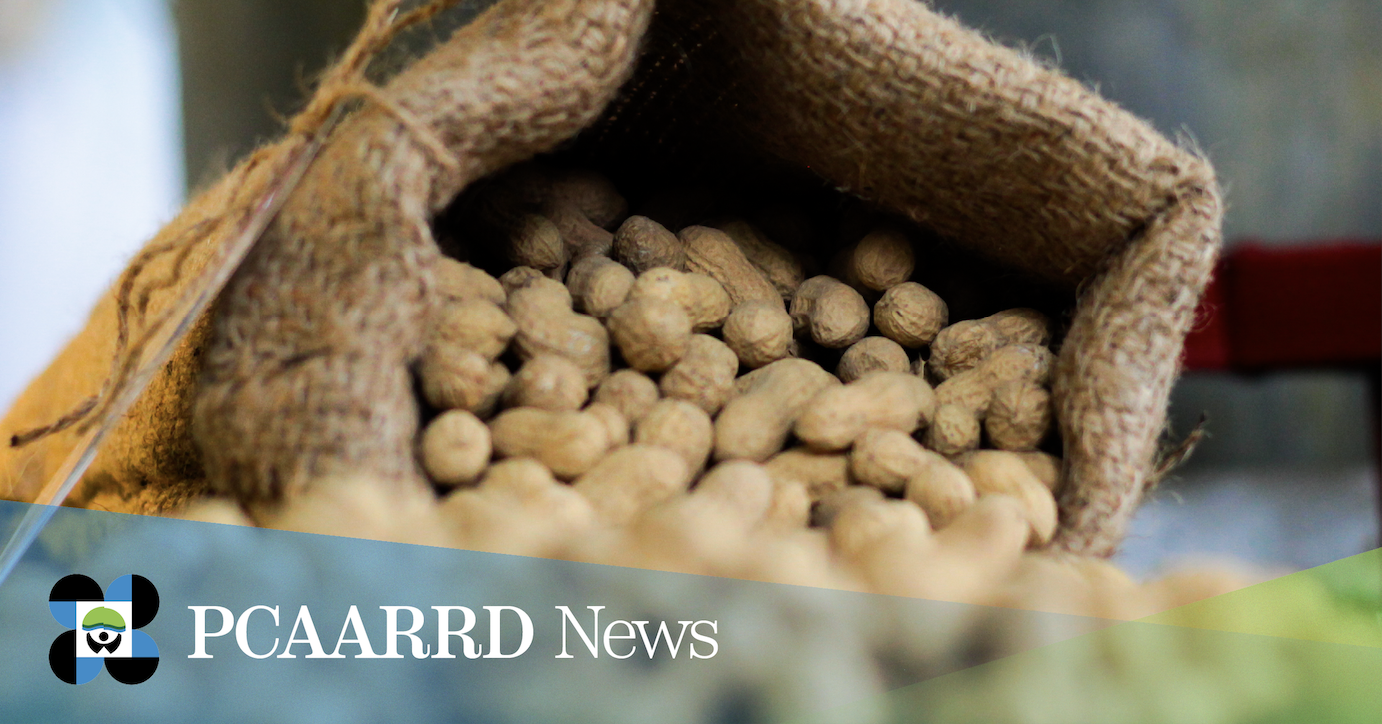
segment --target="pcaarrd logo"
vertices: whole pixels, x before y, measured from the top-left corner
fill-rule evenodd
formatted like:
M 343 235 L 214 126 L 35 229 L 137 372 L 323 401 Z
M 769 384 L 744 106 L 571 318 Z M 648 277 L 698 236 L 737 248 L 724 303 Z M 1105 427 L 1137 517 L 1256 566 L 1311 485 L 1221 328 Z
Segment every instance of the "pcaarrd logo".
M 115 680 L 127 684 L 139 684 L 149 679 L 158 667 L 159 650 L 151 637 L 140 630 L 154 619 L 159 609 L 159 594 L 150 580 L 138 575 L 126 575 L 116 579 L 105 591 L 89 576 L 74 574 L 60 579 L 51 590 L 49 602 L 50 610 L 59 624 L 70 629 L 57 636 L 50 648 L 49 659 L 53 674 L 68 684 L 84 684 L 95 678 L 104 666 Z

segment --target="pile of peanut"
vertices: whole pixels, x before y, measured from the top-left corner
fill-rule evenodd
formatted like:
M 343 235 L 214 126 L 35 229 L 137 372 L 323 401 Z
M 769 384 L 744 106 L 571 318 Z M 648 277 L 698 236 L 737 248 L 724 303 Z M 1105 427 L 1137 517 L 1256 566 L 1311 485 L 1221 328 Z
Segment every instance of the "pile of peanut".
M 742 219 L 720 219 L 672 230 L 643 215 L 628 215 L 626 202 L 606 179 L 594 173 L 523 168 L 489 191 L 477 205 L 481 224 L 513 266 L 496 278 L 474 266 L 445 258 L 437 275 L 445 302 L 417 371 L 425 403 L 441 412 L 426 425 L 419 443 L 420 463 L 437 486 L 453 491 L 444 505 L 470 528 L 485 528 L 485 504 L 502 491 L 584 509 L 604 527 L 627 527 L 650 515 L 709 499 L 768 528 L 828 530 L 837 549 L 865 548 L 877 529 L 910 525 L 921 535 L 948 528 L 985 498 L 997 497 L 1023 520 L 1017 535 L 1034 548 L 1048 543 L 1055 530 L 1059 460 L 1038 449 L 1050 434 L 1051 323 L 1039 312 L 1024 308 L 951 324 L 945 300 L 912 279 L 915 263 L 913 243 L 902 229 L 878 227 L 835 257 L 830 274 L 805 278 L 802 260 Z

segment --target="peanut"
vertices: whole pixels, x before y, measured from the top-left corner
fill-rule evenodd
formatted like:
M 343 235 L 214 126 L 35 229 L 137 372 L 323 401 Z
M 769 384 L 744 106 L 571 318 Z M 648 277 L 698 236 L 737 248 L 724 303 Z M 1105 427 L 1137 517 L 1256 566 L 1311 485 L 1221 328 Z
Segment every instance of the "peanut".
M 907 372 L 875 372 L 846 385 L 825 389 L 818 394 L 797 420 L 794 429 L 796 436 L 813 449 L 831 451 L 847 449 L 866 430 L 872 428 L 890 429 L 909 433 L 929 423 L 936 407 L 936 396 L 925 381 Z
M 993 352 L 981 367 L 990 380 L 990 384 L 995 387 L 1008 382 L 1020 381 L 1043 385 L 1048 383 L 1055 364 L 1055 356 L 1050 350 L 1037 344 L 1023 343 L 1006 345 Z
M 674 234 L 657 222 L 644 216 L 635 215 L 627 218 L 615 233 L 613 241 L 613 257 L 638 275 L 657 267 L 666 267 L 679 271 L 686 271 L 686 253 L 680 240 Z
M 908 481 L 933 461 L 937 454 L 925 449 L 908 434 L 900 430 L 870 429 L 859 437 L 849 455 L 849 471 L 854 480 L 889 494 L 900 494 L 904 491 Z
M 517 330 L 516 325 L 498 305 L 482 298 L 472 298 L 457 302 L 450 302 L 443 306 L 432 322 L 430 340 L 433 345 L 449 350 L 467 349 L 478 353 L 490 360 L 497 358 L 507 347 Z
M 974 484 L 960 467 L 938 455 L 931 454 L 926 461 L 905 483 L 905 498 L 915 503 L 925 511 L 935 529 L 945 528 L 977 499 L 977 494 Z
M 864 337 L 869 327 L 870 313 L 869 307 L 859 292 L 831 277 L 817 276 L 806 280 L 798 288 L 791 304 L 790 311 L 795 331 L 802 336 L 807 334 L 818 344 L 827 348 L 838 349 L 850 346 Z
M 558 482 L 544 466 L 528 457 L 498 461 L 486 471 L 477 489 L 451 494 L 441 505 L 442 512 L 456 527 L 462 545 L 476 549 L 530 556 L 545 556 L 560 552 L 568 540 L 591 527 L 594 522 L 594 512 L 586 499 L 568 486 Z
M 536 461 L 528 458 L 516 458 L 497 462 L 489 467 L 479 485 L 479 492 L 493 498 L 506 498 L 523 508 L 536 525 L 547 529 L 547 535 L 555 545 L 567 534 L 589 528 L 594 521 L 594 512 L 586 498 L 567 485 L 557 481 L 549 470 Z
M 506 407 L 532 407 L 553 411 L 567 411 L 578 410 L 585 404 L 588 394 L 583 371 L 567 358 L 543 353 L 527 360 L 511 378 L 504 392 L 503 400 Z
M 634 431 L 634 442 L 640 444 L 657 445 L 673 450 L 683 457 L 690 471 L 699 471 L 705 464 L 710 454 L 714 440 L 713 424 L 708 414 L 700 408 L 688 402 L 671 399 L 664 399 L 656 404 L 636 425 Z
M 568 248 L 563 239 L 563 233 L 551 219 L 537 214 L 524 214 L 506 225 L 504 232 L 508 239 L 507 256 L 512 263 L 542 271 L 546 271 L 558 268 L 567 262 L 570 257 Z
M 790 300 L 797 287 L 802 283 L 804 277 L 801 263 L 786 249 L 770 240 L 751 224 L 738 218 L 712 225 L 728 235 L 737 245 L 749 262 L 758 269 L 777 291 L 783 300 Z
M 983 420 L 991 411 L 996 389 L 1008 383 L 1033 386 L 1046 382 L 1055 358 L 1046 348 L 1028 344 L 1003 346 L 995 351 L 980 365 L 952 375 L 935 389 L 941 405 L 956 405 L 969 411 L 976 419 Z
M 745 461 L 731 461 L 717 466 L 705 475 L 689 495 L 676 496 L 654 507 L 636 521 L 633 531 L 642 554 L 677 570 L 704 573 L 714 570 L 733 570 L 739 567 L 752 549 L 747 546 L 747 535 L 762 518 L 771 500 L 772 484 L 756 464 Z
M 442 485 L 453 486 L 471 483 L 477 480 L 488 464 L 492 449 L 489 429 L 472 413 L 462 410 L 450 410 L 438 416 L 424 430 L 420 444 L 423 467 L 433 481 Z
M 805 409 L 815 394 L 826 387 L 839 384 L 837 379 L 812 362 L 796 359 L 784 359 L 766 366 L 746 376 L 744 392 L 725 405 L 715 423 L 715 454 L 717 460 L 746 459 L 762 462 L 782 448 L 797 418 Z
M 1026 308 L 1016 308 L 994 314 L 986 319 L 997 331 L 1006 344 L 1031 344 L 1039 346 L 1048 345 L 1053 337 L 1049 318 L 1037 310 Z
M 497 381 L 494 366 L 503 366 L 491 362 L 481 354 L 468 350 L 448 350 L 429 345 L 418 364 L 418 372 L 424 399 L 435 408 L 443 410 L 462 409 L 482 414 L 498 399 L 493 386 Z M 507 370 L 503 370 L 503 382 L 507 383 Z
M 813 509 L 811 523 L 813 527 L 829 528 L 840 513 L 847 508 L 853 506 L 883 501 L 885 496 L 876 489 L 864 486 L 850 486 L 841 490 L 834 492 L 820 500 L 818 505 Z
M 716 280 L 703 274 L 695 273 L 684 273 L 670 268 L 660 267 L 645 271 L 638 276 L 628 296 L 629 301 L 647 298 L 656 298 L 674 302 L 682 306 L 692 323 L 693 331 L 702 332 L 717 328 L 722 325 L 732 308 L 730 296 Z
M 883 335 L 908 348 L 918 348 L 932 343 L 936 336 L 948 323 L 948 307 L 940 297 L 922 285 L 915 282 L 904 282 L 889 288 L 875 306 L 873 314 L 874 322 Z
M 993 595 L 992 602 L 998 606 L 1015 606 L 1032 610 L 1089 615 L 1095 611 L 1100 603 L 1101 594 L 1072 562 L 1062 557 L 1040 553 L 1023 555 L 1019 564 Z
M 603 256 L 591 255 L 576 261 L 567 274 L 566 283 L 571 292 L 576 310 L 602 319 L 624 302 L 634 282 L 634 275 L 624 266 Z
M 747 301 L 736 306 L 725 321 L 723 331 L 724 341 L 745 367 L 758 368 L 786 357 L 793 332 L 792 321 L 780 302 Z
M 866 337 L 847 349 L 841 358 L 836 373 L 844 383 L 851 383 L 868 373 L 878 371 L 909 372 L 911 365 L 905 350 L 895 342 L 885 337 Z
M 610 336 L 621 352 L 625 361 L 634 369 L 645 372 L 661 372 L 671 367 L 685 354 L 692 334 L 691 322 L 681 306 L 669 301 L 650 298 L 642 298 L 625 302 L 611 313 L 608 322 Z
M 468 409 L 482 419 L 486 419 L 492 415 L 498 410 L 503 393 L 512 375 L 504 364 L 496 361 L 490 365 L 480 400 L 476 406 Z
M 591 469 L 605 454 L 612 445 L 607 427 L 599 417 L 585 412 L 554 412 L 532 408 L 513 408 L 499 414 L 490 424 L 495 454 L 500 457 L 531 457 L 544 465 L 558 477 L 564 479 L 574 478 Z
M 842 508 L 832 519 L 829 533 L 832 547 L 848 558 L 858 559 L 869 553 L 898 550 L 925 550 L 931 542 L 931 527 L 924 512 L 917 506 L 907 501 L 891 500 L 857 500 Z
M 795 484 L 803 486 L 811 503 L 850 485 L 849 459 L 845 454 L 816 452 L 802 446 L 781 452 L 769 459 L 763 466 L 778 485 Z
M 629 444 L 631 432 L 629 420 L 614 406 L 599 402 L 594 402 L 586 407 L 584 412 L 595 419 L 606 431 L 611 449 Z
M 541 274 L 529 267 L 517 267 L 501 276 L 500 281 L 508 291 L 507 310 L 511 316 L 516 318 L 520 312 L 534 309 L 556 314 L 569 313 L 573 311 L 574 300 L 568 287 L 559 281 Z
M 524 266 L 517 266 L 508 270 L 497 279 L 505 296 L 506 300 L 514 291 L 536 283 L 547 278 L 542 272 L 535 268 Z
M 873 291 L 881 292 L 908 280 L 915 267 L 915 258 L 912 244 L 905 234 L 897 230 L 884 228 L 870 232 L 854 246 L 849 255 L 844 279 Z
M 939 405 L 950 405 L 962 408 L 976 419 L 982 419 L 989 411 L 993 395 L 993 381 L 985 369 L 981 367 L 962 372 L 947 379 L 936 387 L 935 391 Z
M 555 486 L 560 484 L 548 469 L 536 460 L 529 458 L 512 458 L 496 462 L 487 469 L 478 487 L 483 492 L 503 493 L 521 499 L 543 494 Z
M 1050 432 L 1052 417 L 1051 394 L 1035 384 L 1020 381 L 1003 384 L 994 391 L 992 403 L 984 425 L 990 441 L 995 448 L 1014 451 L 1031 451 L 1036 449 Z
M 613 244 L 613 235 L 589 218 L 575 199 L 553 196 L 543 207 L 543 214 L 559 232 L 565 251 L 570 259 L 578 259 L 592 255 L 607 255 L 611 251 Z
M 635 423 L 645 415 L 658 400 L 658 385 L 645 375 L 634 370 L 624 369 L 614 372 L 600 383 L 594 396 L 594 401 L 614 407 L 631 423 Z M 696 345 L 694 336 L 690 347 L 693 351 Z M 668 375 L 663 375 L 664 382 Z
M 1031 544 L 1040 546 L 1050 542 L 1057 526 L 1057 509 L 1051 491 L 1037 479 L 1021 458 L 1010 452 L 984 450 L 967 457 L 963 467 L 979 495 L 998 494 L 1010 496 L 1022 504 L 1024 512 L 1031 526 Z
M 510 291 L 508 306 L 509 312 L 518 329 L 513 344 L 520 359 L 529 359 L 540 354 L 553 354 L 567 358 L 581 368 L 588 387 L 594 387 L 608 374 L 610 366 L 609 337 L 604 326 L 595 318 L 575 313 L 570 306 L 570 297 L 562 285 L 544 279 L 531 281 L 530 285 Z M 550 288 L 553 283 L 560 291 Z
M 796 529 L 805 528 L 810 522 L 812 499 L 805 485 L 791 480 L 783 481 L 774 478 L 772 498 L 763 518 L 763 526 L 782 529 Z
M 934 533 L 934 553 L 928 557 L 926 565 L 894 579 L 894 594 L 979 604 L 997 584 L 1008 576 L 1020 562 L 1031 530 L 1018 501 L 1003 495 L 982 496 L 950 524 Z
M 722 461 L 703 475 L 692 490 L 689 498 L 697 504 L 711 506 L 726 518 L 746 528 L 762 520 L 773 504 L 774 483 L 762 466 L 748 461 Z
M 978 447 L 981 435 L 980 423 L 969 410 L 955 404 L 939 405 L 932 421 L 925 434 L 924 441 L 927 447 L 943 455 L 954 456 Z
M 928 361 L 928 368 L 937 379 L 945 380 L 956 374 L 977 367 L 1002 345 L 1003 339 L 993 325 L 983 320 L 966 320 L 950 325 L 940 331 L 931 345 L 931 355 Z
M 692 336 L 685 353 L 677 363 L 662 375 L 659 386 L 663 397 L 691 401 L 710 415 L 718 413 L 734 392 L 735 377 L 740 365 L 739 358 L 731 348 L 716 338 L 701 334 Z
M 659 446 L 632 444 L 618 449 L 602 459 L 574 482 L 574 489 L 586 496 L 600 518 L 614 525 L 626 524 L 643 511 L 685 490 L 691 475 L 683 458 L 674 451 Z
M 707 275 L 719 282 L 728 294 L 734 306 L 751 300 L 781 303 L 781 298 L 776 289 L 747 258 L 737 244 L 726 233 L 708 227 L 691 226 L 682 230 L 678 235 L 684 246 L 687 258 L 686 270 Z
M 445 299 L 452 301 L 462 301 L 470 299 L 482 299 L 501 306 L 505 303 L 507 295 L 504 289 L 496 279 L 477 267 L 446 257 L 440 257 L 434 268 L 434 276 L 438 293 Z

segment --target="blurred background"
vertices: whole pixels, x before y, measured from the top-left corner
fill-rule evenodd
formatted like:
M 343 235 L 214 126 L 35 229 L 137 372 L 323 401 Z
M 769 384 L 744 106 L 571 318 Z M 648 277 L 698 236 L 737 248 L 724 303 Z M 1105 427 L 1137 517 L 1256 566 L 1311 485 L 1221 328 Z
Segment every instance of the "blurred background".
M 0 410 L 81 325 L 90 306 L 136 248 L 176 211 L 186 194 L 277 131 L 302 97 L 306 79 L 345 45 L 363 15 L 364 0 L 0 0 L 0 350 Z M 1373 0 L 934 0 L 933 5 L 998 40 L 1043 58 L 1154 124 L 1163 133 L 1188 139 L 1213 159 L 1228 194 L 1226 236 L 1230 263 L 1238 250 L 1270 253 L 1333 249 L 1343 240 L 1373 248 L 1382 238 L 1382 34 L 1382 4 Z M 1141 575 L 1187 557 L 1232 557 L 1288 571 L 1309 567 L 1379 546 L 1377 359 L 1350 353 L 1242 358 L 1221 354 L 1193 359 L 1172 398 L 1171 433 L 1183 438 L 1204 415 L 1207 435 L 1190 461 L 1159 487 L 1137 517 L 1120 563 Z M 1309 310 L 1324 325 L 1335 316 L 1324 301 Z M 1375 317 L 1382 301 L 1375 293 L 1363 303 Z M 1299 330 L 1283 323 L 1276 332 L 1289 341 Z M 1271 318 L 1254 322 L 1272 333 Z

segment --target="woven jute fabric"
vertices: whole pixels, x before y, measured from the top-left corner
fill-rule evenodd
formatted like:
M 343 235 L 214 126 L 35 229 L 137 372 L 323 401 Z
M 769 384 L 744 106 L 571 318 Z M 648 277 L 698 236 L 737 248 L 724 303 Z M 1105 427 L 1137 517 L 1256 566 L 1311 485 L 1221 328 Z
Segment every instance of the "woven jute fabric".
M 407 485 L 423 484 L 412 453 L 418 418 L 407 369 L 420 350 L 437 252 L 427 222 L 473 180 L 571 140 L 648 164 L 672 160 L 679 145 L 743 160 L 743 154 L 802 169 L 1006 266 L 1079 291 L 1053 385 L 1066 458 L 1059 547 L 1096 554 L 1111 553 L 1148 482 L 1184 337 L 1219 247 L 1221 207 L 1211 166 L 1082 85 L 911 0 L 664 0 L 506 1 L 491 9 L 402 72 L 342 123 L 221 298 L 218 307 L 122 428 L 128 444 L 107 446 L 93 473 L 139 484 L 204 475 L 210 488 L 270 500 L 340 472 L 369 473 Z M 109 314 L 98 307 L 91 324 L 5 419 L 3 433 L 45 421 L 98 388 L 109 363 Z M 63 434 L 3 454 L 14 496 L 20 497 L 55 464 Z M 197 201 L 173 225 L 194 223 Z

